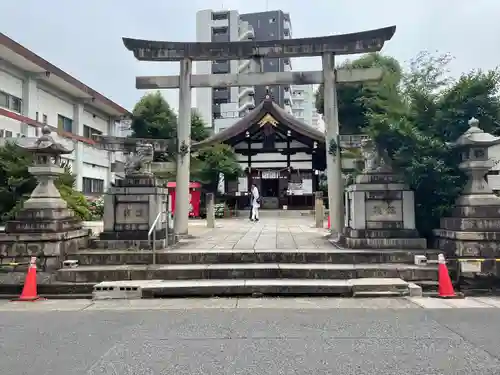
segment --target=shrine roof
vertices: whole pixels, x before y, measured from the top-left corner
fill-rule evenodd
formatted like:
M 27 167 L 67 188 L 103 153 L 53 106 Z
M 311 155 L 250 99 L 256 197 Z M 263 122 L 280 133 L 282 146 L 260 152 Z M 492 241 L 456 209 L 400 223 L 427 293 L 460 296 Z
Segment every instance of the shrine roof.
M 245 132 L 266 116 L 270 115 L 278 122 L 284 126 L 297 133 L 320 143 L 325 143 L 325 134 L 318 130 L 299 120 L 287 112 L 278 105 L 270 98 L 266 98 L 253 110 L 246 115 L 231 126 L 223 130 L 200 142 L 193 143 L 193 148 L 198 148 L 207 145 L 224 142 Z

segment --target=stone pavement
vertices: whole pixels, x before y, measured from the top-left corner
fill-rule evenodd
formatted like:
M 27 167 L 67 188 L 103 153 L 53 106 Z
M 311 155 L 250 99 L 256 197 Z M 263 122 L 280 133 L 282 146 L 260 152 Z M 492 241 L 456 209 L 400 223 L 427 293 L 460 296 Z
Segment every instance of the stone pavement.
M 328 230 L 314 227 L 314 218 L 310 216 L 288 218 L 286 217 L 264 218 L 257 223 L 253 223 L 244 218 L 221 219 L 216 221 L 216 228 L 208 229 L 204 220 L 191 221 L 189 227 L 189 233 L 197 238 L 188 242 L 189 248 L 212 249 L 307 249 L 331 247 L 326 236 L 329 234 Z
M 16 312 L 71 311 L 113 311 L 158 310 L 227 309 L 283 309 L 287 310 L 320 309 L 493 309 L 500 308 L 500 297 L 470 297 L 462 299 L 445 300 L 425 297 L 385 298 L 319 298 L 187 298 L 161 299 L 93 301 L 89 300 L 48 300 L 29 303 L 0 301 L 0 313 Z

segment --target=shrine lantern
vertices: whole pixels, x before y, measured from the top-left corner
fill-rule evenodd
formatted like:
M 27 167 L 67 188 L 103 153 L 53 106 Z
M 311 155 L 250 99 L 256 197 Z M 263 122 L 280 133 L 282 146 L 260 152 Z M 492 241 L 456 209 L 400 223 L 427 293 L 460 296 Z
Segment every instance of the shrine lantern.
M 190 206 L 189 217 L 199 217 L 200 215 L 201 186 L 201 184 L 197 182 L 190 182 L 189 187 L 189 192 Z M 175 208 L 176 186 L 176 182 L 168 182 L 167 187 L 170 197 L 171 195 L 172 207 L 171 205 L 172 210 L 172 214 L 175 214 Z

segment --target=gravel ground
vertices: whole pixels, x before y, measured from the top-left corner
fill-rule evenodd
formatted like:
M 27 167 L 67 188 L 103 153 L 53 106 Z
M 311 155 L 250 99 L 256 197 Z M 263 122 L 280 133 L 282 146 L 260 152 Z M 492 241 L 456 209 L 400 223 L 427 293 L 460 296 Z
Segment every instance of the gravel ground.
M 452 309 L 391 308 L 389 303 L 387 308 L 332 308 L 310 309 L 270 308 L 191 308 L 156 310 L 133 310 L 127 309 L 101 310 L 82 307 L 82 311 L 53 311 L 49 310 L 15 311 L 0 310 L 0 364 L 2 374 L 36 375 L 49 374 L 115 375 L 170 374 L 174 375 L 241 374 L 314 374 L 371 375 L 496 374 L 500 374 L 500 315 L 497 308 Z

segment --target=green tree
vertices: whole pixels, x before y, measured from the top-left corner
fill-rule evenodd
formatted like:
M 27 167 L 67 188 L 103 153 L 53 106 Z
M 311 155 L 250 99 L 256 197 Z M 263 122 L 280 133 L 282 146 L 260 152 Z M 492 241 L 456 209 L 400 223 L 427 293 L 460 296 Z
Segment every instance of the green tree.
M 177 115 L 159 91 L 145 94 L 134 107 L 131 127 L 133 132 L 131 137 L 171 140 L 171 145 L 166 153 L 155 153 L 155 161 L 173 161 L 176 157 L 176 149 L 177 125 L 178 119 Z M 209 136 L 209 132 L 203 120 L 197 110 L 193 108 L 191 116 L 191 137 L 193 141 L 201 141 Z
M 458 168 L 460 161 L 457 151 L 449 145 L 468 129 L 468 120 L 472 117 L 479 118 L 483 130 L 497 133 L 500 114 L 500 103 L 498 95 L 500 77 L 497 71 L 484 72 L 476 71 L 464 74 L 456 80 L 447 79 L 447 68 L 450 61 L 450 56 L 435 56 L 424 53 L 419 55 L 410 65 L 410 69 L 403 75 L 398 90 L 398 100 L 379 97 L 376 101 L 366 100 L 377 108 L 368 113 L 368 125 L 365 129 L 381 150 L 386 150 L 393 161 L 393 166 L 404 174 L 405 180 L 415 192 L 417 226 L 421 233 L 428 237 L 432 236 L 432 229 L 439 227 L 439 219 L 448 214 L 465 183 L 465 178 Z
M 398 91 L 398 85 L 401 79 L 402 70 L 397 60 L 391 57 L 385 56 L 378 53 L 370 53 L 359 58 L 353 61 L 347 60 L 338 68 L 351 69 L 360 69 L 377 67 L 382 69 L 383 73 L 381 82 L 371 82 L 347 85 L 345 84 L 337 86 L 338 112 L 341 134 L 358 134 L 362 132 L 364 127 L 368 125 L 368 115 L 372 112 L 383 112 L 385 108 L 377 108 L 379 103 L 389 101 L 397 101 Z M 324 110 L 323 85 L 320 86 L 316 94 L 315 106 L 319 114 L 323 114 Z
M 195 179 L 204 184 L 207 190 L 211 192 L 217 192 L 217 188 L 220 180 L 220 174 L 223 174 L 226 180 L 234 179 L 240 176 L 242 172 L 241 168 L 234 151 L 229 145 L 223 144 L 217 144 L 200 149 L 196 158 L 199 163 Z
M 8 220 L 14 217 L 37 184 L 35 179 L 28 171 L 29 166 L 32 165 L 33 158 L 30 154 L 25 152 L 13 144 L 8 142 L 0 148 L 0 213 L 3 221 Z M 59 189 L 63 198 L 68 202 L 68 206 L 83 220 L 89 219 L 91 215 L 88 207 L 88 203 L 84 195 L 74 189 L 75 179 L 68 166 L 64 166 L 66 172 L 56 180 L 56 185 Z

